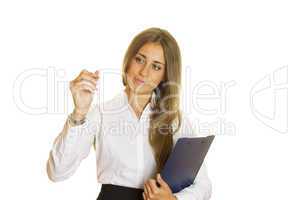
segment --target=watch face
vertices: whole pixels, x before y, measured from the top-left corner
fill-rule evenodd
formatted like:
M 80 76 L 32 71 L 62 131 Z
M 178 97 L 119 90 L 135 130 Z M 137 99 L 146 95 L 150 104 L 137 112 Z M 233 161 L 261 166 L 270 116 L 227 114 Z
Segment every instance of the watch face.
M 72 125 L 81 125 L 85 122 L 85 118 L 81 120 L 75 120 L 72 116 L 72 114 L 70 114 L 68 118 Z

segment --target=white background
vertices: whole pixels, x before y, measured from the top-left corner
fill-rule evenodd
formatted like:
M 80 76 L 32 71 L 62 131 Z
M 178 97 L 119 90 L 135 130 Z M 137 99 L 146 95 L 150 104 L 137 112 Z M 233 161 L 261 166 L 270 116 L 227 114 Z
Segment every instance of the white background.
M 167 29 L 177 40 L 181 48 L 183 59 L 183 96 L 186 100 L 183 106 L 192 105 L 191 116 L 196 124 L 201 121 L 219 125 L 210 127 L 210 131 L 217 135 L 207 158 L 209 175 L 213 183 L 213 200 L 229 199 L 233 200 L 248 199 L 299 199 L 299 156 L 299 127 L 296 128 L 299 110 L 299 79 L 298 75 L 300 48 L 300 7 L 296 1 L 267 1 L 263 0 L 241 1 L 155 1 L 55 1 L 0 1 L 0 45 L 1 91 L 0 183 L 1 187 L 0 199 L 95 199 L 101 189 L 96 180 L 96 169 L 94 151 L 83 161 L 74 176 L 64 182 L 54 183 L 48 180 L 46 173 L 46 163 L 52 142 L 62 128 L 67 115 L 72 109 L 72 103 L 68 89 L 68 82 L 84 68 L 93 71 L 97 69 L 103 72 L 100 93 L 107 100 L 121 90 L 120 70 L 123 56 L 128 45 L 133 37 L 142 30 L 153 26 Z M 198 111 L 189 101 L 199 95 L 196 88 L 201 93 L 208 93 L 197 100 L 201 107 L 215 111 L 209 115 Z M 221 120 L 235 128 L 230 130 L 218 129 Z M 235 84 L 225 90 L 222 84 L 231 81 Z M 256 85 L 265 89 L 258 91 Z M 208 83 L 208 87 L 199 87 Z

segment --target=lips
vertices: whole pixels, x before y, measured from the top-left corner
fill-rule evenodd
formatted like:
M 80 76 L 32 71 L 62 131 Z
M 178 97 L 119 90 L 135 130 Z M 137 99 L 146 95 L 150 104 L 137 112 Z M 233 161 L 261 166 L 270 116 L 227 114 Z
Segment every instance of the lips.
M 137 78 L 135 78 L 135 82 L 139 84 L 144 84 L 146 82 Z

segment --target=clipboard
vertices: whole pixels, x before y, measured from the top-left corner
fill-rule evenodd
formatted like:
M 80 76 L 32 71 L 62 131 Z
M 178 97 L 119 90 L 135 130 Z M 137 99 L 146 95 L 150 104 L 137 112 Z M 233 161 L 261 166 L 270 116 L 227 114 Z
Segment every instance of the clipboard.
M 177 193 L 178 192 L 186 187 L 190 186 L 194 181 L 198 172 L 201 167 L 203 162 L 212 142 L 213 142 L 215 135 L 211 135 L 206 137 L 180 138 L 177 141 L 173 150 L 165 164 L 161 172 L 161 176 L 165 182 L 167 182 L 173 193 Z

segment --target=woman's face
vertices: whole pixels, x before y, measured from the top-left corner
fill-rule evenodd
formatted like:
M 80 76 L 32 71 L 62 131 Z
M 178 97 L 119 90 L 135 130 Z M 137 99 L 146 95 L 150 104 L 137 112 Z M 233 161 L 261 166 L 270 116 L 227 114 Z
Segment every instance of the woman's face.
M 164 78 L 165 73 L 166 69 L 163 49 L 161 45 L 157 43 L 146 43 L 139 49 L 138 53 L 134 56 L 130 62 L 126 73 L 128 85 L 131 91 L 135 93 L 142 94 L 150 94 L 159 84 Z

